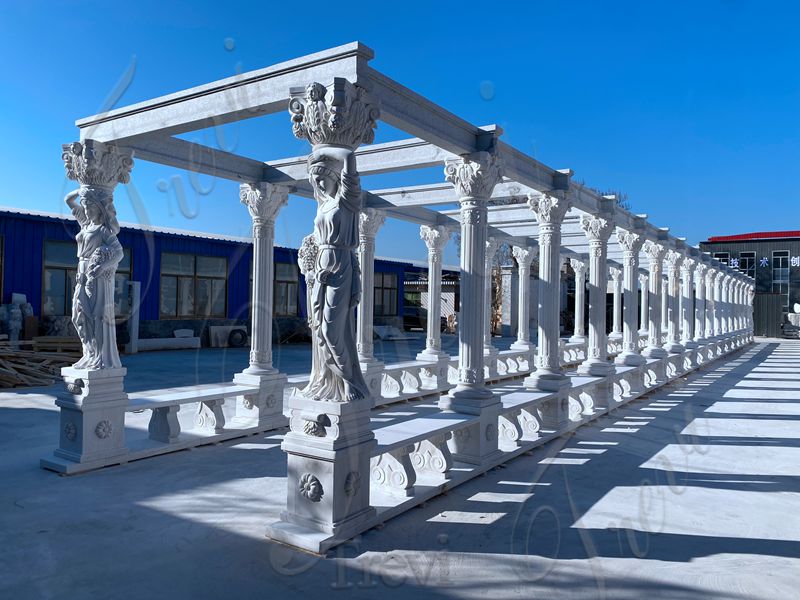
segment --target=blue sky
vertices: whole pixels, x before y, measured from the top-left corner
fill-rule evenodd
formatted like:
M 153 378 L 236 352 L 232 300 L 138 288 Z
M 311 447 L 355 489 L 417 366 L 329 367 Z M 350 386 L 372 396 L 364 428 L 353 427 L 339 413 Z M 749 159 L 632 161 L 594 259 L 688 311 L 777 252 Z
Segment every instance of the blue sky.
M 114 91 L 124 90 L 115 106 L 130 104 L 358 39 L 376 51 L 372 66 L 475 124 L 498 123 L 505 129 L 504 140 L 555 168 L 573 168 L 576 178 L 596 188 L 626 192 L 633 210 L 695 243 L 709 236 L 760 230 L 800 229 L 800 205 L 795 181 L 800 157 L 800 5 L 789 2 L 728 2 L 529 2 L 524 5 L 480 3 L 403 3 L 403 9 L 388 11 L 366 3 L 168 2 L 4 2 L 0 27 L 0 53 L 3 62 L 0 103 L 4 148 L 0 162 L 0 204 L 58 212 L 72 183 L 65 180 L 59 146 L 79 137 L 73 121 L 100 111 Z M 233 184 L 137 161 L 132 180 L 135 190 L 119 188 L 115 198 L 121 219 L 193 230 L 245 235 L 250 223 Z M 196 139 L 264 160 L 305 153 L 308 144 L 292 138 L 288 113 L 197 134 Z M 426 255 L 415 226 L 390 220 L 378 237 L 378 255 L 422 259 Z M 278 218 L 276 243 L 295 246 L 312 227 L 314 203 L 296 197 Z M 410 182 L 442 181 L 440 170 L 427 170 Z M 369 178 L 370 188 L 396 184 L 397 177 Z M 396 136 L 381 124 L 379 138 Z M 451 243 L 446 259 L 456 260 Z

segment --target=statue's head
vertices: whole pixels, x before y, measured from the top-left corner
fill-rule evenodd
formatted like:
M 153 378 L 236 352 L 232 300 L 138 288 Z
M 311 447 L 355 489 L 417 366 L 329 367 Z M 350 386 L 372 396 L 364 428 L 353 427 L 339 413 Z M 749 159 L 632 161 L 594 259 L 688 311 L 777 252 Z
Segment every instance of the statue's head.
M 330 157 L 323 155 L 312 154 L 309 158 L 308 165 L 308 177 L 318 200 L 322 197 L 335 197 L 338 191 L 340 180 L 340 167 L 337 162 Z
M 113 203 L 113 198 L 111 189 L 98 186 L 81 186 L 80 192 L 81 204 L 88 220 L 95 225 L 104 225 L 110 228 L 115 234 L 119 232 L 120 227 L 116 216 L 116 212 Z

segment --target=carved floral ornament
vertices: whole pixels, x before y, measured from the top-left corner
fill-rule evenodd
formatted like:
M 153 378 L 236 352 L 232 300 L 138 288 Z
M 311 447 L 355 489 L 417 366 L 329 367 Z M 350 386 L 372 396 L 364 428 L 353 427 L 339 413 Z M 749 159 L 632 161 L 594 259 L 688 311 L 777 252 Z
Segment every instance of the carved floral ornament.
M 614 282 L 618 282 L 622 280 L 623 271 L 621 269 L 614 267 L 609 267 L 609 275 Z
M 696 265 L 696 260 L 689 258 L 685 258 L 682 263 L 681 266 L 682 271 L 686 274 L 687 277 L 691 276 L 692 273 Z
M 359 216 L 359 233 L 363 242 L 368 239 L 373 241 L 383 223 L 384 224 L 386 216 L 383 212 L 372 208 L 363 208 Z
M 62 145 L 62 159 L 64 160 L 66 175 L 68 179 L 77 181 L 84 186 L 105 188 L 110 191 L 119 183 L 127 184 L 130 180 L 130 173 L 133 166 L 132 153 L 121 151 L 115 146 L 92 140 Z
M 533 260 L 538 252 L 538 248 L 512 246 L 512 255 L 516 260 L 520 268 L 530 268 Z
M 297 138 L 306 139 L 313 145 L 325 144 L 343 146 L 355 149 L 360 145 L 372 143 L 380 114 L 378 106 L 369 96 L 365 89 L 342 78 L 334 78 L 333 83 L 327 88 L 320 83 L 313 83 L 304 88 L 293 88 L 290 93 L 289 111 L 292 115 L 293 133 Z
M 281 208 L 286 205 L 288 198 L 288 190 L 281 186 L 274 185 L 264 182 L 258 183 L 245 183 L 240 185 L 240 202 L 247 207 L 251 217 L 254 221 L 273 222 Z
M 613 230 L 611 223 L 608 219 L 591 215 L 582 215 L 580 222 L 581 228 L 590 242 L 606 242 L 609 238 Z
M 321 482 L 319 480 L 314 474 L 306 473 L 301 476 L 298 486 L 299 493 L 312 502 L 320 502 L 324 494 Z
M 444 172 L 446 181 L 454 186 L 460 198 L 473 198 L 488 200 L 491 196 L 493 189 L 503 176 L 503 170 L 501 161 L 494 152 L 481 151 L 463 157 L 446 160 Z
M 660 267 L 666 253 L 666 248 L 662 245 L 648 240 L 645 244 L 643 249 L 650 262 L 651 271 L 655 269 L 658 270 Z
M 668 266 L 670 270 L 674 270 L 678 269 L 683 258 L 681 254 L 673 250 L 669 250 L 666 254 L 664 259 Z
M 638 253 L 644 243 L 644 240 L 641 235 L 631 232 L 619 229 L 616 232 L 618 242 L 623 251 L 627 253 Z
M 570 204 L 567 192 L 559 190 L 539 193 L 530 193 L 528 196 L 528 204 L 535 216 L 539 224 L 560 224 L 563 220 L 570 207 Z
M 430 254 L 438 256 L 442 251 L 450 237 L 450 233 L 449 229 L 443 226 L 439 226 L 431 227 L 423 224 L 420 228 L 420 237 L 425 244 Z

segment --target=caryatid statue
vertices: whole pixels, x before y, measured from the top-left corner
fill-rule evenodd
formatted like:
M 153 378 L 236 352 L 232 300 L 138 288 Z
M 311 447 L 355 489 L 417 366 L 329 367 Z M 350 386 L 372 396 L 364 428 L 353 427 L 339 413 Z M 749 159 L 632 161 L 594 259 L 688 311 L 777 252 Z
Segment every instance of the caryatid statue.
M 92 370 L 99 369 L 120 368 L 121 364 L 117 348 L 114 307 L 115 270 L 123 257 L 123 249 L 117 237 L 120 229 L 113 202 L 113 190 L 117 183 L 128 183 L 133 161 L 131 156 L 112 146 L 90 140 L 83 143 L 77 142 L 63 146 L 62 156 L 68 178 L 80 182 L 80 188 L 67 194 L 65 201 L 81 228 L 76 237 L 77 244 L 78 266 L 72 306 L 72 320 L 82 344 L 83 356 L 73 367 Z
M 359 218 L 362 207 L 362 194 L 354 151 L 359 145 L 373 141 L 378 110 L 366 100 L 363 89 L 337 77 L 329 88 L 317 83 L 291 91 L 292 99 L 289 104 L 295 137 L 308 139 L 314 146 L 308 160 L 308 175 L 318 206 L 313 233 L 318 247 L 309 310 L 314 346 L 314 367 L 311 379 L 303 394 L 317 400 L 340 402 L 354 402 L 367 398 L 369 393 L 360 369 L 356 347 L 354 309 L 360 301 L 360 270 L 355 251 L 359 242 Z

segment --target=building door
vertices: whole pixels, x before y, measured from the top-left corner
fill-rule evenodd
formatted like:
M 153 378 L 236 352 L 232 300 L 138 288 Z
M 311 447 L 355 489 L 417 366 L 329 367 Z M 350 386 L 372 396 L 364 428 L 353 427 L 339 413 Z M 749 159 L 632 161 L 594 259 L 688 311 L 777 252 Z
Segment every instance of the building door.
M 760 293 L 755 295 L 754 300 L 754 334 L 758 336 L 773 337 L 780 337 L 781 333 L 781 328 L 784 318 L 783 306 L 785 297 L 785 294 L 777 293 Z

